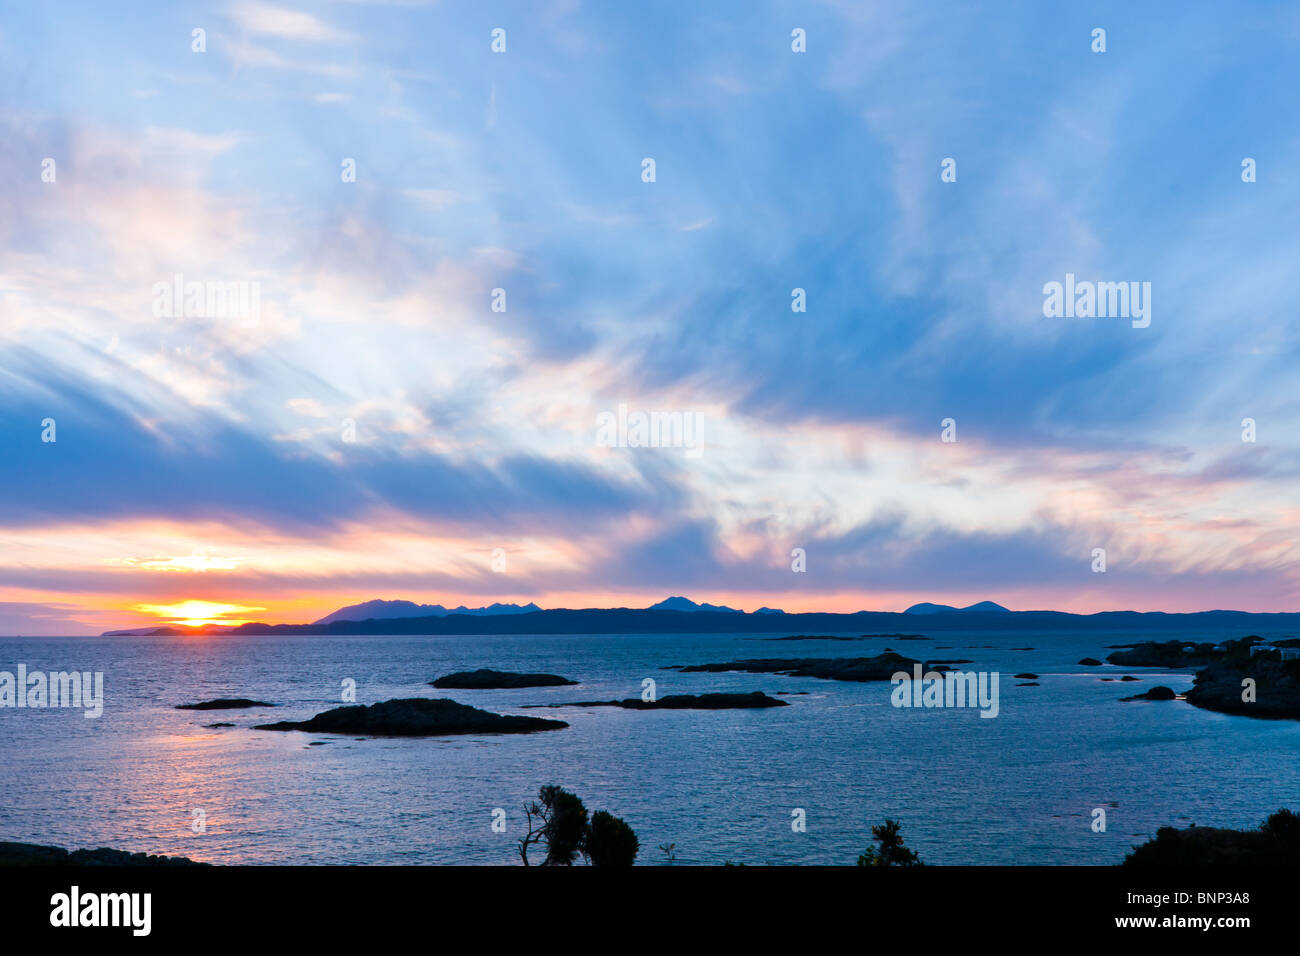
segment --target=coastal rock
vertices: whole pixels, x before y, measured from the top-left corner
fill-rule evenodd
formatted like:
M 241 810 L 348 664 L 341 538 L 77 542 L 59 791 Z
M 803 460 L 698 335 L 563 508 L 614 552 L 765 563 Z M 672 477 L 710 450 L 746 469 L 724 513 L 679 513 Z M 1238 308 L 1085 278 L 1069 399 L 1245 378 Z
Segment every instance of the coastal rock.
M 1077 664 L 1084 666 L 1101 666 L 1102 662 L 1094 658 L 1086 657 L 1080 660 Z
M 296 730 L 314 732 L 364 734 L 372 736 L 435 736 L 469 734 L 510 734 L 563 729 L 569 725 L 562 721 L 523 716 L 503 716 L 445 699 L 409 698 L 391 700 L 371 705 L 357 705 L 334 708 L 305 721 L 288 721 L 259 725 L 253 729 L 281 731 Z
M 207 710 L 238 709 L 260 707 L 273 707 L 277 705 L 271 703 L 243 698 L 221 698 L 196 703 L 176 705 L 175 709 L 190 710 Z
M 562 686 L 575 685 L 579 682 L 557 675 L 542 673 L 522 673 L 501 671 L 489 669 L 479 669 L 472 671 L 455 672 L 428 682 L 435 687 L 445 689 L 508 689 L 550 686 Z
M 1121 698 L 1122 701 L 1138 701 L 1142 700 L 1159 701 L 1165 701 L 1177 699 L 1177 693 L 1170 688 L 1162 685 L 1156 685 L 1144 693 L 1135 695 L 1129 697 Z
M 1027 672 L 1013 675 L 1015 680 L 1037 680 L 1039 675 Z
M 109 848 L 81 849 L 70 852 L 62 847 L 12 842 L 0 842 L 0 866 L 205 866 L 210 865 L 181 857 L 173 857 L 130 852 Z
M 554 707 L 570 706 L 579 707 L 593 707 L 610 706 L 636 710 L 687 709 L 717 710 L 722 709 L 751 709 L 789 706 L 788 702 L 773 698 L 760 691 L 745 693 L 709 693 L 697 695 L 669 695 L 653 701 L 645 701 L 635 697 L 622 700 L 574 702 L 565 704 L 547 705 Z
M 918 661 L 892 652 L 887 652 L 875 657 L 865 658 L 804 658 L 750 659 L 719 663 L 679 666 L 671 668 L 685 672 L 708 672 L 712 673 L 734 671 L 753 673 L 769 673 L 789 676 L 860 682 L 890 680 L 894 673 L 901 671 L 909 672 Z M 925 669 L 938 670 L 947 665 L 935 664 Z
M 1226 641 L 1221 644 L 1197 643 L 1176 640 L 1163 642 L 1141 642 L 1116 651 L 1106 657 L 1110 663 L 1123 666 L 1179 668 L 1193 666 L 1201 666 L 1229 659 L 1249 659 L 1251 645 L 1260 642 L 1258 637 L 1250 636 L 1234 641 Z
M 1187 701 L 1198 707 L 1219 712 L 1251 717 L 1300 719 L 1300 661 L 1254 657 L 1224 661 L 1209 665 L 1197 673 L 1193 687 L 1186 694 Z M 1255 699 L 1249 702 L 1243 700 L 1243 679 L 1254 679 Z

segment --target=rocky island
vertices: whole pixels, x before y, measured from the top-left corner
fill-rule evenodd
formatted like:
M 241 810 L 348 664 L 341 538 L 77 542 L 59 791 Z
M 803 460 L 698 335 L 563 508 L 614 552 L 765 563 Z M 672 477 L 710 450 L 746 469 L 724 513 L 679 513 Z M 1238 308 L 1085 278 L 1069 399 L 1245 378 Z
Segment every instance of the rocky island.
M 579 683 L 558 675 L 541 673 L 521 673 L 484 669 L 479 669 L 472 671 L 455 672 L 428 682 L 435 687 L 445 689 L 508 689 L 553 686 L 567 686 Z
M 409 698 L 391 700 L 371 705 L 354 705 L 331 709 L 304 721 L 288 721 L 259 725 L 253 729 L 279 731 L 300 731 L 406 737 L 475 734 L 511 734 L 563 729 L 569 725 L 563 721 L 524 716 L 503 716 L 445 699 Z
M 273 707 L 277 705 L 271 703 L 243 698 L 221 698 L 217 699 L 188 704 L 176 705 L 175 709 L 192 710 L 206 710 L 239 709 L 259 707 Z
M 1204 709 L 1247 717 L 1278 719 L 1300 719 L 1300 659 L 1284 658 L 1282 648 L 1290 648 L 1300 642 L 1289 640 L 1270 645 L 1254 635 L 1217 644 L 1173 641 L 1140 643 L 1117 651 L 1108 657 L 1110 663 L 1173 668 L 1198 667 L 1193 686 L 1185 695 L 1187 702 Z
M 1176 700 L 1177 694 L 1172 689 L 1162 685 L 1158 685 L 1153 687 L 1144 693 L 1137 694 L 1132 696 L 1121 698 L 1121 701 L 1127 702 L 1147 700 L 1152 701 L 1161 701 Z

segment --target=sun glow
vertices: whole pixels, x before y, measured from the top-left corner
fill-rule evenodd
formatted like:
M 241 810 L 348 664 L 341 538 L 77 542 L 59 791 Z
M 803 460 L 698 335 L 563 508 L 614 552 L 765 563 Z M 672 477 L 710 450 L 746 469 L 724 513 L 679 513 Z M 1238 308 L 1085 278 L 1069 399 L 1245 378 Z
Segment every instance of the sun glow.
M 229 617 L 229 615 L 247 612 L 262 611 L 266 608 L 195 600 L 189 600 L 180 603 L 164 605 L 140 604 L 135 606 L 135 610 L 167 619 L 168 623 L 192 627 L 197 627 L 208 624 L 233 625 L 247 623 L 248 618 Z

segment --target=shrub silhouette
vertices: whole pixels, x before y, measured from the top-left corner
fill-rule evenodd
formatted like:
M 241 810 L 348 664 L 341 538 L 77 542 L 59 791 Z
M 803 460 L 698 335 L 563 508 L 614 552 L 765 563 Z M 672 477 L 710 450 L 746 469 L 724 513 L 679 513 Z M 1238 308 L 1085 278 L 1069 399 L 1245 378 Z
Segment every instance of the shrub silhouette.
M 1287 809 L 1281 809 L 1271 815 L 1255 830 L 1238 830 L 1192 826 L 1183 830 L 1165 826 L 1158 829 L 1155 838 L 1133 849 L 1123 862 L 1127 866 L 1300 866 L 1300 816 Z
M 523 865 L 530 865 L 528 854 L 532 846 L 544 846 L 546 851 L 542 866 L 572 866 L 579 853 L 594 866 L 631 866 L 639 849 L 639 842 L 632 828 L 624 821 L 603 810 L 589 817 L 584 803 L 578 796 L 558 786 L 550 785 L 540 788 L 537 801 L 525 806 L 529 829 L 519 843 L 518 848 Z
M 538 801 L 524 807 L 529 823 L 529 832 L 520 842 L 519 849 L 523 865 L 529 865 L 528 850 L 533 844 L 544 843 L 547 851 L 542 866 L 570 866 L 582 846 L 588 825 L 588 814 L 582 800 L 572 793 L 554 785 L 540 788 Z
M 915 852 L 905 846 L 900 833 L 900 824 L 896 821 L 887 818 L 883 825 L 872 825 L 871 830 L 873 839 L 878 842 L 880 848 L 870 847 L 858 857 L 857 866 L 912 866 L 923 865 Z
M 584 852 L 593 866 L 631 866 L 639 849 L 639 842 L 632 828 L 624 821 L 601 809 L 592 815 L 584 844 Z

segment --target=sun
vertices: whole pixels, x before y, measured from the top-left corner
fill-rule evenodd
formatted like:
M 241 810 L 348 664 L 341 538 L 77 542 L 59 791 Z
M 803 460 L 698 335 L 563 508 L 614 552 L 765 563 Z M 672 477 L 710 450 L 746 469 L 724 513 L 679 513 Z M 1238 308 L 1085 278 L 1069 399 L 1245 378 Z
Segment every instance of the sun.
M 198 627 L 209 624 L 232 625 L 247 623 L 247 619 L 229 616 L 249 612 L 262 611 L 266 608 L 195 600 L 189 600 L 173 604 L 135 604 L 135 611 L 168 619 L 168 623 L 191 627 Z

